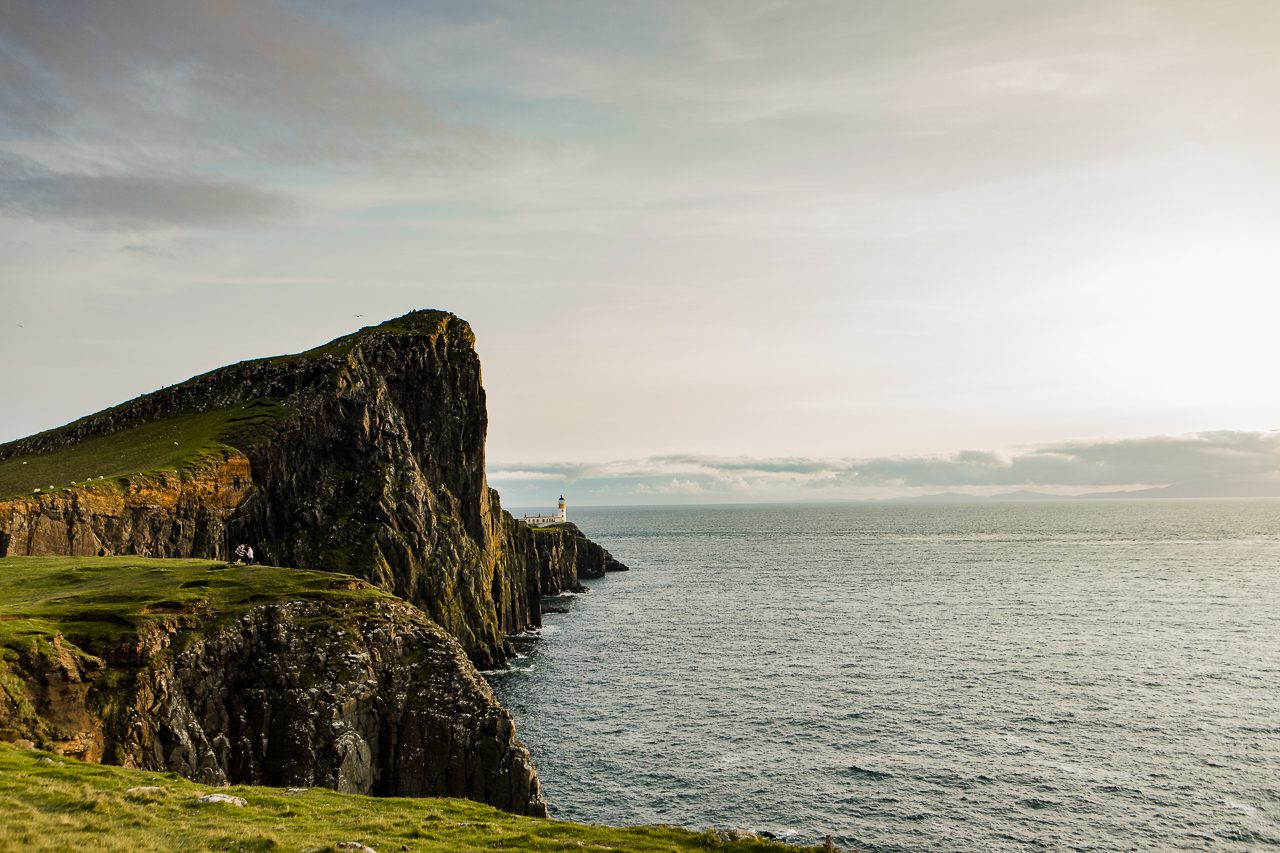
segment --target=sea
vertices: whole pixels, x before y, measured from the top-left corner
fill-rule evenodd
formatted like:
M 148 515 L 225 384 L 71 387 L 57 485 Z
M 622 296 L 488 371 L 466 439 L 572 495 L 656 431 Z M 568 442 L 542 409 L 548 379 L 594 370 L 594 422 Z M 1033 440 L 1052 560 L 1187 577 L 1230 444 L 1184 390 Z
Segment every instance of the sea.
M 543 629 L 516 639 L 519 655 L 509 671 L 488 674 L 534 757 L 554 818 L 617 825 L 655 824 L 748 829 L 789 840 L 865 851 L 1142 850 L 1257 850 L 1280 847 L 1280 500 L 933 504 L 748 505 L 576 509 L 572 520 L 632 569 L 587 583 L 590 593 L 547 599 Z

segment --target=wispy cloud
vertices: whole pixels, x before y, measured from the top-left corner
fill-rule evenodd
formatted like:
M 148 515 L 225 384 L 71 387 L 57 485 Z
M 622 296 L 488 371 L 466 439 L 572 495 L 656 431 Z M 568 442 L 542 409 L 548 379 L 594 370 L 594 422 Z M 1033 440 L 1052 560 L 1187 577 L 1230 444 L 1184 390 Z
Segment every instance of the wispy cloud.
M 169 227 L 189 225 L 214 226 L 276 219 L 291 212 L 294 204 L 283 194 L 242 183 L 178 174 L 83 173 L 50 171 L 32 163 L 0 160 L 0 210 L 32 218 L 68 221 L 96 228 L 128 230 L 156 226 Z
M 383 73 L 362 46 L 320 11 L 284 3 L 247 0 L 189 4 L 134 0 L 110 4 L 53 1 L 46 3 L 6 3 L 0 49 L 4 68 L 19 76 L 16 84 L 3 87 L 7 125 L 33 134 L 119 137 L 152 146 L 173 138 L 192 145 L 203 132 L 210 144 L 254 146 L 279 143 L 313 151 L 315 140 L 295 133 L 308 129 L 320 135 L 339 152 L 368 144 L 380 147 L 403 132 L 439 137 L 457 130 L 416 86 Z
M 1065 493 L 1184 484 L 1273 484 L 1280 494 L 1280 432 L 1211 431 L 1179 436 L 1162 436 L 1090 442 L 1063 442 L 1005 454 L 967 449 L 947 456 L 886 457 L 861 459 L 820 459 L 797 457 L 755 459 L 692 455 L 670 455 L 595 464 L 493 465 L 489 479 L 501 489 L 506 485 L 525 491 L 523 485 L 555 482 L 613 496 L 693 495 L 764 499 L 805 495 L 835 497 L 910 494 L 929 489 L 974 489 L 980 492 L 1001 489 L 1038 488 Z
M 0 153 L 28 163 L 19 175 L 11 165 L 3 176 L 6 207 L 11 212 L 95 227 L 198 226 L 250 222 L 281 215 L 292 203 L 262 179 L 300 184 L 338 178 L 343 170 L 390 174 L 470 157 L 489 141 L 487 133 L 440 108 L 416 81 L 402 79 L 380 67 L 367 47 L 321 10 L 274 2 L 173 3 L 133 0 L 109 4 L 53 0 L 46 3 L 3 3 L 0 33 Z
M 657 454 L 712 448 L 728 460 L 665 460 L 646 488 L 744 490 L 926 489 L 957 482 L 1122 479 L 1117 463 L 1022 450 L 992 459 L 908 456 L 959 447 L 1028 447 L 1065 435 L 1144 435 L 1219 426 L 1258 430 L 1280 424 L 1280 402 L 1262 393 L 1275 357 L 1280 211 L 1278 4 L 1254 0 L 1027 3 L 1016 0 L 669 0 L 536 4 L 491 0 L 425 3 L 265 0 L 215 2 L 0 0 L 0 158 L 31 165 L 5 171 L 0 206 L 0 315 L 41 319 L 48 357 L 15 374 L 0 429 L 13 438 L 223 362 L 339 335 L 354 314 L 391 316 L 422 304 L 449 307 L 475 324 L 485 365 L 494 459 L 635 459 L 618 489 L 643 481 Z M 181 314 L 184 362 L 133 358 L 128 339 L 101 341 L 85 355 L 89 333 Z M 558 384 L 581 391 L 553 396 L 528 373 L 554 347 Z M 264 299 L 260 282 L 308 281 L 306 298 Z M 234 315 L 245 341 L 229 349 L 224 311 Z M 805 454 L 803 471 L 772 459 L 780 453 Z M 28 344 L 11 332 L 0 337 L 17 358 Z

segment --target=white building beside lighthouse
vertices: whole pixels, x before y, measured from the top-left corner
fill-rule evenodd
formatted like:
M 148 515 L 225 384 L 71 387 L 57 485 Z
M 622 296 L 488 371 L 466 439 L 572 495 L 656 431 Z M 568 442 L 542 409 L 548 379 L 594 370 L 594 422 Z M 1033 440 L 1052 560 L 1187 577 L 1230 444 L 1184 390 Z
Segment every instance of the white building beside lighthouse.
M 557 513 L 553 515 L 532 515 L 526 514 L 522 516 L 522 521 L 532 526 L 546 526 L 565 523 L 567 522 L 566 500 L 562 494 L 559 499 Z

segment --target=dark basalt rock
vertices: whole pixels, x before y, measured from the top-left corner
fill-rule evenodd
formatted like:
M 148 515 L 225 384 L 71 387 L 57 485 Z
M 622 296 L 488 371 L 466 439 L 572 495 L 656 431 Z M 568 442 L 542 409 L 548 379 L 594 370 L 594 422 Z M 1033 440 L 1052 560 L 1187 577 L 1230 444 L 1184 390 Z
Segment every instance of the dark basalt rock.
M 46 748 L 76 757 L 180 774 L 207 784 L 252 784 L 285 787 L 323 786 L 346 792 L 398 796 L 456 796 L 472 798 L 520 814 L 547 815 L 530 755 L 515 739 L 513 722 L 453 639 L 413 606 L 387 597 L 369 595 L 344 604 L 304 601 L 267 604 L 253 609 L 232 624 L 205 630 L 182 618 L 144 626 L 132 640 L 90 655 L 56 638 L 54 656 L 31 653 L 0 668 L 26 685 L 30 711 L 26 715 L 0 701 L 0 734 L 27 735 Z
M 298 355 L 244 362 L 214 371 L 52 431 L 0 447 L 0 459 L 50 451 L 175 415 L 272 404 L 289 412 L 270 429 L 240 441 L 225 462 L 169 478 L 153 475 L 132 477 L 121 494 L 90 488 L 0 502 L 0 555 L 121 555 L 227 558 L 237 542 L 254 543 L 260 563 L 354 573 L 421 607 L 460 642 L 481 669 L 503 665 L 503 636 L 540 625 L 540 596 L 579 588 L 579 579 L 626 569 L 572 524 L 535 532 L 502 509 L 497 493 L 487 487 L 484 459 L 487 418 L 480 366 L 470 325 L 445 311 L 418 311 Z
M 111 483 L 0 502 L 0 555 L 129 555 L 226 559 L 238 542 L 253 543 L 261 563 L 355 574 L 419 607 L 431 620 L 407 608 L 371 624 L 352 624 L 333 642 L 302 615 L 307 602 L 261 608 L 250 621 L 201 639 L 156 670 L 140 674 L 135 693 L 99 729 L 104 759 L 174 770 L 194 778 L 285 785 L 322 785 L 381 794 L 457 793 L 527 814 L 544 810 L 528 755 L 513 739 L 511 723 L 471 665 L 455 666 L 436 633 L 442 628 L 481 669 L 502 666 L 511 649 L 504 637 L 541 625 L 541 597 L 581 588 L 580 580 L 627 568 L 571 524 L 535 531 L 505 512 L 485 476 L 486 408 L 473 332 L 466 322 L 446 312 L 418 311 L 301 354 L 233 364 L 42 434 L 0 446 L 0 459 L 48 452 L 180 415 L 259 407 L 276 413 L 267 427 L 223 440 L 230 449 L 181 474 L 139 474 Z M 324 674 L 308 684 L 306 672 Z

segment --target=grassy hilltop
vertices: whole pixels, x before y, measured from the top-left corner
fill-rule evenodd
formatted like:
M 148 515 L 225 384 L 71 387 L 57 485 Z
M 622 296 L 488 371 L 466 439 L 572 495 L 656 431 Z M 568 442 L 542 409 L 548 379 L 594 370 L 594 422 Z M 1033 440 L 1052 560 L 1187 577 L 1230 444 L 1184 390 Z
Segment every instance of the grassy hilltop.
M 0 499 L 94 485 L 115 486 L 122 478 L 166 472 L 185 472 L 229 451 L 241 451 L 268 437 L 276 425 L 293 414 L 289 406 L 272 397 L 259 397 L 245 404 L 207 411 L 177 412 L 168 417 L 125 426 L 106 435 L 89 437 L 66 446 L 31 454 L 13 452 L 32 440 L 55 445 L 82 427 L 108 415 L 128 413 L 137 403 L 156 395 L 147 395 L 26 439 L 0 444 Z M 444 311 L 417 311 L 373 327 L 366 328 L 301 353 L 258 359 L 244 364 L 283 365 L 345 357 L 371 329 L 384 334 L 407 335 L 435 327 L 448 315 Z
M 342 841 L 358 841 L 381 853 L 395 850 L 796 850 L 767 840 L 720 841 L 715 835 L 670 827 L 625 827 L 589 826 L 515 815 L 465 799 L 370 797 L 317 788 L 291 794 L 282 789 L 245 785 L 222 788 L 194 783 L 174 774 L 89 763 L 0 742 L 0 850 L 332 850 Z M 0 703 L 8 703 L 10 722 L 33 722 L 36 708 L 22 707 L 27 691 L 10 667 L 23 660 L 90 656 L 130 642 L 152 622 L 191 621 L 198 634 L 229 624 L 262 603 L 307 601 L 352 608 L 394 597 L 352 576 L 259 566 L 233 566 L 210 560 L 150 560 L 140 557 L 10 557 L 0 561 Z M 200 805 L 197 796 L 220 792 L 248 800 L 246 806 Z M 101 689 L 120 689 L 125 671 L 101 680 Z M 38 720 L 24 737 L 40 734 L 47 722 Z M 24 734 L 10 729 L 8 738 Z
M 759 851 L 796 849 L 764 840 L 720 841 L 712 834 L 667 827 L 611 828 L 518 816 L 464 799 L 371 797 L 316 788 L 292 795 L 279 788 L 244 786 L 220 788 L 188 781 L 175 774 L 88 763 L 0 742 L 0 850 L 60 851 L 337 850 L 337 842 L 358 841 L 378 851 L 557 850 L 681 851 L 692 850 Z M 227 625 L 261 604 L 303 600 L 345 608 L 395 598 L 356 578 L 329 573 L 256 566 L 233 566 L 209 560 L 165 560 L 138 558 L 21 557 L 0 559 L 0 703 L 8 703 L 10 723 L 31 721 L 36 709 L 24 703 L 26 689 L 10 668 L 23 659 L 92 656 L 129 642 L 150 624 L 185 620 L 194 636 Z M 247 806 L 196 804 L 197 796 L 217 792 L 245 798 Z M 124 670 L 102 682 L 108 691 Z
M 0 557 L 0 739 L 34 735 L 49 736 L 57 729 L 31 701 L 29 687 L 19 673 L 42 659 L 55 668 L 60 661 L 82 661 L 90 671 L 103 666 L 99 658 L 109 658 L 131 644 L 151 625 L 167 631 L 180 624 L 188 630 L 177 635 L 178 647 L 160 653 L 167 656 L 197 636 L 230 624 L 260 604 L 296 601 L 320 602 L 337 606 L 394 598 L 357 578 L 321 572 L 229 565 L 224 562 L 195 559 L 152 559 L 136 557 Z M 104 693 L 128 687 L 128 671 L 147 664 L 141 659 L 126 667 L 116 666 L 96 688 Z
M 161 621 L 183 614 L 198 619 L 202 631 L 230 623 L 251 608 L 267 602 L 301 600 L 338 602 L 391 596 L 352 576 L 259 566 L 241 566 L 201 559 L 153 559 L 137 557 L 0 557 L 0 662 L 19 652 L 46 648 L 58 635 L 93 655 L 134 635 L 150 621 Z
M 87 439 L 69 447 L 36 455 L 18 456 L 0 461 L 0 499 L 73 488 L 117 485 L 124 477 L 165 472 L 183 472 L 199 466 L 204 461 L 241 448 L 256 431 L 273 426 L 287 411 L 286 407 L 270 401 L 259 401 L 254 404 L 202 413 L 191 413 L 141 425 L 109 435 Z

